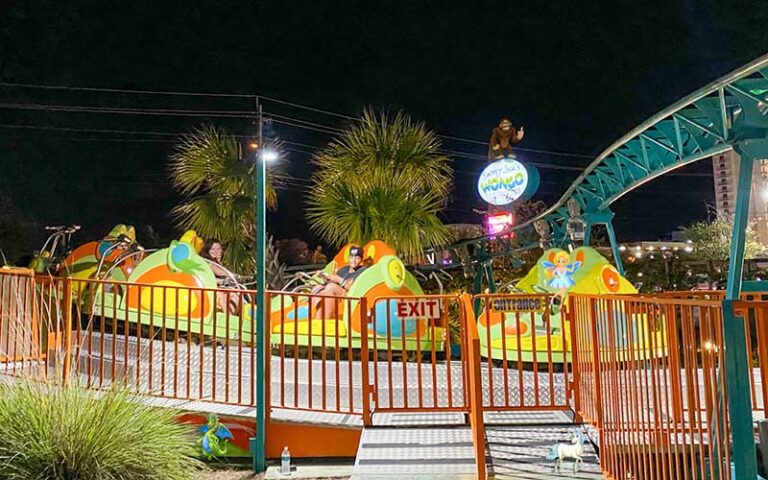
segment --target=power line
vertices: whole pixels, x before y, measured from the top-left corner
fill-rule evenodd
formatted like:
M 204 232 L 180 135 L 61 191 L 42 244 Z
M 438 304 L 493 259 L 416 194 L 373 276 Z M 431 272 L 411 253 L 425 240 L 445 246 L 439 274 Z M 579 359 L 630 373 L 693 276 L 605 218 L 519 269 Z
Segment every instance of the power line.
M 339 128 L 314 122 L 308 121 L 287 116 L 269 113 L 265 115 L 267 121 L 271 120 L 279 123 L 279 119 L 295 122 L 329 130 L 335 133 L 344 133 L 344 130 Z
M 151 109 L 129 108 L 107 107 L 100 107 L 73 105 L 37 104 L 13 103 L 0 103 L 0 108 L 19 110 L 48 111 L 78 113 L 92 113 L 113 114 L 136 115 L 171 116 L 194 117 L 244 118 L 254 118 L 254 113 L 247 111 L 221 111 L 170 109 Z
M 335 135 L 339 133 L 338 131 L 331 130 L 327 128 L 322 128 L 295 123 L 277 119 L 271 119 L 273 122 L 298 128 L 302 128 L 307 130 L 311 130 L 332 135 Z
M 262 99 L 276 103 L 349 120 L 359 121 L 359 118 L 310 106 L 278 99 L 273 97 L 255 94 L 233 94 L 198 92 L 162 91 L 152 90 L 124 89 L 118 89 L 87 87 L 78 87 L 0 82 L 0 86 L 50 90 L 81 91 L 156 95 L 187 96 L 226 97 L 254 99 Z M 525 152 L 589 159 L 596 158 L 592 155 L 517 147 L 518 151 Z M 439 138 L 478 145 L 489 146 L 488 142 L 448 135 L 438 134 Z
M 184 135 L 184 133 L 159 132 L 153 131 L 138 131 L 124 130 L 102 129 L 87 129 L 64 127 L 54 127 L 30 125 L 4 124 L 0 124 L 0 128 L 19 129 L 31 129 L 36 130 L 59 131 L 80 132 L 89 133 L 100 133 L 123 134 L 139 134 L 163 136 L 175 136 L 173 137 Z
M 43 137 L 39 136 L 35 137 L 31 136 L 12 136 L 2 135 L 3 138 L 13 139 L 36 140 L 43 138 L 51 140 L 74 142 L 104 142 L 127 143 L 163 143 L 167 144 L 176 143 L 172 140 L 150 139 L 128 138 L 117 138 L 95 137 L 91 138 L 77 137 L 65 137 L 45 136 Z
M 0 86 L 20 88 L 24 88 L 48 90 L 81 91 L 90 92 L 125 93 L 153 95 L 190 96 L 223 97 L 244 98 L 267 98 L 256 95 L 220 93 L 189 92 L 169 91 L 155 91 L 149 90 L 127 89 L 87 87 L 78 87 L 54 85 L 47 85 L 22 83 L 0 82 Z

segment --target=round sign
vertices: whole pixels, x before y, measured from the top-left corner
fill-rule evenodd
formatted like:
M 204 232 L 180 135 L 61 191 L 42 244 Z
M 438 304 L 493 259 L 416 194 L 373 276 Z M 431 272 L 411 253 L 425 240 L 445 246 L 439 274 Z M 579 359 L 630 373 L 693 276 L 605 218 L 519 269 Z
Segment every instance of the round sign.
M 524 165 L 516 160 L 506 158 L 492 163 L 485 168 L 481 174 L 478 183 L 478 191 L 483 200 L 493 205 L 500 206 L 507 205 L 522 197 L 525 193 L 529 195 L 533 193 L 528 191 L 529 183 L 529 173 Z

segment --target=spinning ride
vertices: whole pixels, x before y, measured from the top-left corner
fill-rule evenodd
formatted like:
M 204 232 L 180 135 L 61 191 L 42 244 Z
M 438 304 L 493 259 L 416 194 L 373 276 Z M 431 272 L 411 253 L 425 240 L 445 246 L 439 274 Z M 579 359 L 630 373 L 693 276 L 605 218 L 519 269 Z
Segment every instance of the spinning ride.
M 526 276 L 515 285 L 519 293 L 533 295 L 521 296 L 519 300 L 529 300 L 525 305 L 511 305 L 507 302 L 486 302 L 478 317 L 481 351 L 484 356 L 499 360 L 545 363 L 550 360 L 555 363 L 563 363 L 571 350 L 567 298 L 568 294 L 609 295 L 626 295 L 637 294 L 635 287 L 605 258 L 591 247 L 578 247 L 570 253 L 558 248 L 546 250 Z M 612 314 L 615 333 L 632 328 L 632 335 L 618 335 L 626 340 L 623 345 L 615 345 L 615 350 L 634 349 L 636 358 L 647 358 L 651 355 L 664 355 L 658 351 L 654 354 L 649 349 L 649 345 L 666 345 L 664 321 L 649 321 L 647 314 L 608 309 L 601 303 L 594 303 L 598 316 Z M 598 335 L 602 337 L 607 333 L 598 331 Z
M 360 348 L 363 329 L 360 321 L 367 321 L 368 337 L 390 338 L 392 349 L 412 351 L 417 350 L 429 351 L 433 347 L 438 350 L 443 349 L 444 327 L 431 325 L 428 319 L 403 313 L 397 306 L 397 302 L 386 300 L 391 297 L 398 298 L 425 295 L 417 280 L 405 267 L 392 247 L 381 241 L 371 241 L 363 247 L 363 261 L 367 266 L 351 285 L 346 298 L 340 297 L 336 315 L 332 318 L 319 316 L 312 304 L 312 297 L 303 294 L 287 293 L 277 293 L 272 296 L 270 318 L 270 328 L 272 343 L 295 344 L 304 346 L 324 344 Z M 322 271 L 329 275 L 348 263 L 351 244 L 344 247 Z M 320 274 L 307 278 L 307 285 L 322 283 Z M 365 298 L 368 312 L 361 312 L 361 298 Z
M 254 309 L 252 298 L 233 277 L 234 289 L 220 289 L 211 267 L 211 262 L 199 255 L 203 240 L 193 231 L 188 231 L 177 241 L 172 241 L 169 247 L 154 252 L 134 267 L 125 282 L 114 281 L 94 283 L 82 302 L 86 313 L 110 317 L 132 323 L 221 338 L 251 338 Z M 226 302 L 216 302 L 219 294 L 226 296 Z M 228 307 L 225 312 L 216 303 L 224 303 Z

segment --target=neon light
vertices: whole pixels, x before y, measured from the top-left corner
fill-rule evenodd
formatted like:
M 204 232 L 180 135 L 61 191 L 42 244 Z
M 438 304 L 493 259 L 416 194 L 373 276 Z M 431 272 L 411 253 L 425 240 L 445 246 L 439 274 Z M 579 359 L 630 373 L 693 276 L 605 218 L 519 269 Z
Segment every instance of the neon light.
M 499 214 L 494 214 L 486 217 L 486 230 L 489 235 L 495 235 L 503 232 L 514 224 L 514 216 L 510 213 L 503 213 Z

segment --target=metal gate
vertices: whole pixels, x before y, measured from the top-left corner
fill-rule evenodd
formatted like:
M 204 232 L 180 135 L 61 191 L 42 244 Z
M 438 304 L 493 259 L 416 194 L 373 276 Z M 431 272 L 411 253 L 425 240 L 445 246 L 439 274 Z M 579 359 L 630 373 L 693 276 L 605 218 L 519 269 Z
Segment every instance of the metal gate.
M 488 294 L 474 296 L 482 360 L 481 373 L 483 388 L 483 403 L 485 410 L 516 411 L 570 410 L 571 385 L 570 364 L 570 343 L 571 331 L 566 305 L 560 305 L 553 296 L 544 294 Z
M 466 320 L 472 317 L 458 295 L 424 295 L 420 296 L 378 297 L 370 303 L 366 337 L 368 354 L 363 358 L 370 376 L 370 393 L 372 397 L 372 412 L 435 411 L 469 411 L 468 390 L 467 384 L 468 368 L 466 341 Z

